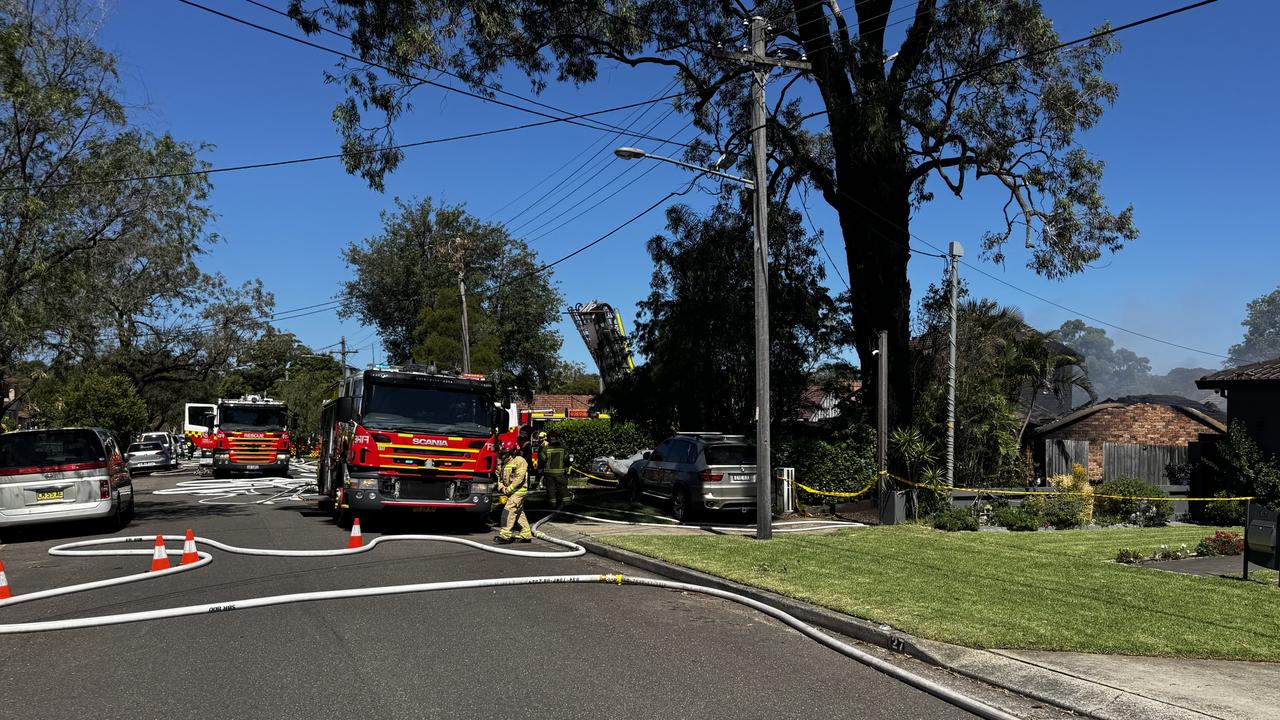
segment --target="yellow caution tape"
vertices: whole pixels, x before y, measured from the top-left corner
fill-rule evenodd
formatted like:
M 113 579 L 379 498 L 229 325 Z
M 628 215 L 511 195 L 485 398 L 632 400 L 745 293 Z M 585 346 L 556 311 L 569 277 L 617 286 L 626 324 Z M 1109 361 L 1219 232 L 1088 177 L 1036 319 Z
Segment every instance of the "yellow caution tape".
M 600 477 L 586 472 L 575 466 L 570 466 L 570 472 L 575 472 L 584 477 L 602 482 L 617 484 L 618 482 L 616 479 Z
M 857 497 L 867 492 L 875 486 L 874 480 L 863 488 L 854 492 L 844 492 L 824 491 L 815 489 L 797 482 L 792 481 L 795 486 L 805 491 L 816 495 L 848 498 Z
M 940 484 L 934 485 L 913 482 L 893 475 L 894 480 L 916 487 L 938 490 L 948 490 L 999 495 L 1070 495 L 1095 498 L 1154 501 L 1171 501 L 1175 500 L 1196 501 L 1215 501 L 1219 500 L 1242 501 L 1255 500 L 1256 496 L 1224 497 L 1191 497 L 1171 496 L 1143 497 L 1123 495 L 1112 495 L 1063 491 L 1015 490 L 1003 490 L 980 488 L 965 488 Z

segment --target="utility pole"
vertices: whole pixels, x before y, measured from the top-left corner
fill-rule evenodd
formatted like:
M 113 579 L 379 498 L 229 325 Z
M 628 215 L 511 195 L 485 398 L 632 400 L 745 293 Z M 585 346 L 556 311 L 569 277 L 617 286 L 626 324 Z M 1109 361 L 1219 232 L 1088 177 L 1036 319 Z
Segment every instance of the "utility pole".
M 470 373 L 469 333 L 467 307 L 466 291 L 464 277 L 461 267 L 459 267 L 457 274 L 459 290 L 461 301 L 462 351 L 462 369 L 464 373 Z
M 464 275 L 465 266 L 463 261 L 466 245 L 460 238 L 454 238 L 454 256 L 451 264 L 457 275 L 461 304 L 461 332 L 462 354 L 462 372 L 470 373 L 469 330 L 466 290 Z
M 949 292 L 950 296 L 949 313 L 950 319 L 948 377 L 946 462 L 946 484 L 954 487 L 954 471 L 955 401 L 957 337 L 958 261 L 963 255 L 963 248 L 958 242 L 951 242 L 948 249 L 949 265 Z
M 768 242 L 767 143 L 764 84 L 768 74 L 768 66 L 760 62 L 766 59 L 766 18 L 755 16 L 750 20 L 752 48 L 751 120 L 753 129 L 755 226 L 754 230 L 754 286 L 757 445 L 757 539 L 766 540 L 772 538 L 772 496 L 769 327 L 768 296 Z
M 754 193 L 754 235 L 753 242 L 756 390 L 757 497 L 757 539 L 766 540 L 772 538 L 772 494 L 770 384 L 769 372 L 768 251 L 767 140 L 764 84 L 772 66 L 810 72 L 813 66 L 808 61 L 768 57 L 765 34 L 769 29 L 766 18 L 754 16 L 749 21 L 751 40 L 750 53 L 715 51 L 717 57 L 739 60 L 749 66 L 752 74 L 751 98 L 751 114 L 753 155 L 753 176 L 748 186 Z M 668 158 L 659 159 L 742 182 L 746 179 L 725 175 L 716 168 L 700 168 Z M 646 156 L 626 147 L 621 157 L 629 158 Z
M 340 349 L 337 354 L 341 355 L 341 360 L 343 368 L 343 378 L 345 379 L 349 374 L 349 366 L 347 362 L 347 356 L 350 354 L 355 354 L 358 350 L 348 350 L 347 347 L 345 336 L 340 337 Z
M 878 336 L 878 347 L 875 353 L 878 360 L 876 377 L 877 385 L 877 451 L 879 510 L 880 524 L 885 525 L 896 524 L 901 521 L 901 514 L 898 510 L 898 501 L 895 484 L 889 476 L 887 460 L 888 448 L 888 331 L 879 331 Z

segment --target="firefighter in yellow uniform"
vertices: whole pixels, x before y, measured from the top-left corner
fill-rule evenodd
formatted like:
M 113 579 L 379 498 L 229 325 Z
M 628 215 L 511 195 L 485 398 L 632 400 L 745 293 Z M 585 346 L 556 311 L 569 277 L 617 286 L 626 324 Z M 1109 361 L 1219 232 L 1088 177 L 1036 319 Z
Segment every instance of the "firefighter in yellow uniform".
M 533 537 L 532 529 L 524 511 L 529 476 L 527 462 L 521 455 L 514 442 L 507 442 L 502 445 L 500 454 L 503 464 L 498 484 L 500 492 L 507 496 L 506 508 L 506 520 L 494 542 L 501 544 L 509 544 L 516 541 L 530 543 Z M 513 536 L 513 530 L 517 524 L 521 527 L 518 535 Z

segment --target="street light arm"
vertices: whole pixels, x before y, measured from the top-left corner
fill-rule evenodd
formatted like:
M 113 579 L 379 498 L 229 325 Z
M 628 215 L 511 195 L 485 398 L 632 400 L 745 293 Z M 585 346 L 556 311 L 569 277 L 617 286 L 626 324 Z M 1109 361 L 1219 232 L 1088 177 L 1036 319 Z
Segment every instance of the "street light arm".
M 729 174 L 709 168 L 699 166 L 668 157 L 647 153 L 637 156 L 639 157 L 662 161 L 702 173 L 708 174 L 741 183 L 749 190 L 755 190 L 755 184 L 752 180 L 742 177 Z M 632 159 L 636 156 L 626 156 L 619 154 L 624 159 Z

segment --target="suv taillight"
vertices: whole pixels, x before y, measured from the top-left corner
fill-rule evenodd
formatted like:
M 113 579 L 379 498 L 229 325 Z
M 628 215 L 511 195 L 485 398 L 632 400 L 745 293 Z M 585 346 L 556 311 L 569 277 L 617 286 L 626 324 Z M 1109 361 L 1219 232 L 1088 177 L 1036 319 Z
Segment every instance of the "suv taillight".
M 709 470 L 703 470 L 699 476 L 702 482 L 721 482 L 723 475 L 719 473 L 713 473 Z
M 100 500 L 106 500 L 110 499 L 111 488 L 109 479 L 105 478 L 100 480 Z

